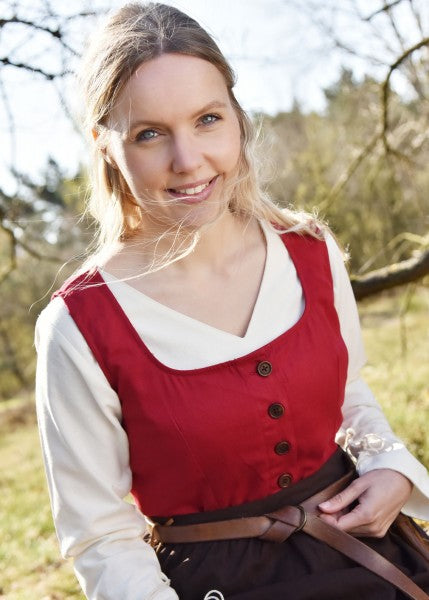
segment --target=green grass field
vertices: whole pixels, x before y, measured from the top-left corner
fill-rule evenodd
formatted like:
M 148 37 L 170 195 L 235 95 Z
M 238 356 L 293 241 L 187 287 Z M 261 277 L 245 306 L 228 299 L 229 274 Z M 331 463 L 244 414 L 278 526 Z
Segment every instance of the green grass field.
M 18 405 L 6 409 L 9 415 L 2 420 L 0 448 L 1 473 L 0 488 L 0 529 L 1 533 L 0 550 L 0 598 L 11 600 L 61 600 L 71 598 L 84 598 L 79 589 L 70 564 L 61 559 L 53 527 L 41 458 L 40 445 L 32 406 L 25 408 Z M 10 416 L 11 412 L 20 414 L 17 424 Z
M 404 440 L 411 451 L 429 468 L 429 437 L 428 433 L 429 413 L 429 288 L 420 288 L 414 295 L 404 294 L 394 294 L 382 297 L 377 300 L 363 303 L 359 306 L 368 361 L 363 372 L 363 376 L 374 392 L 388 417 L 394 431 Z
M 60 558 L 50 513 L 32 401 L 29 397 L 3 403 L 0 407 L 0 462 L 1 466 L 0 521 L 1 538 L 0 543 L 0 598 L 11 600 L 47 600 L 84 599 L 73 575 L 72 566 Z M 413 298 L 395 294 L 360 305 L 369 364 L 365 368 L 364 376 L 383 406 L 397 434 L 404 438 L 413 452 L 429 467 L 429 443 L 427 432 L 429 417 L 429 289 L 421 289 Z M 398 316 L 404 311 L 404 306 L 408 306 L 408 312 L 402 317 Z

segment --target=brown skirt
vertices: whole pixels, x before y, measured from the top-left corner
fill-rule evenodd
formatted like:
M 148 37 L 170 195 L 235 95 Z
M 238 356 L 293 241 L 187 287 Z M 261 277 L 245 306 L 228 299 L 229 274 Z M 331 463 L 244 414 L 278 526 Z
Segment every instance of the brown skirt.
M 339 600 L 406 600 L 406 596 L 389 583 L 328 546 L 302 532 L 297 532 L 282 544 L 263 541 L 256 538 L 234 540 L 177 544 L 165 544 L 158 547 L 157 554 L 163 571 L 171 579 L 171 585 L 181 600 L 222 600 Z M 350 469 L 350 461 L 342 451 L 338 450 L 318 472 L 292 486 L 264 499 L 216 511 L 174 517 L 175 524 L 182 525 L 253 516 L 273 511 L 287 504 L 298 504 L 339 478 Z M 429 571 L 422 557 L 392 530 L 383 538 L 359 538 L 396 565 L 429 594 Z

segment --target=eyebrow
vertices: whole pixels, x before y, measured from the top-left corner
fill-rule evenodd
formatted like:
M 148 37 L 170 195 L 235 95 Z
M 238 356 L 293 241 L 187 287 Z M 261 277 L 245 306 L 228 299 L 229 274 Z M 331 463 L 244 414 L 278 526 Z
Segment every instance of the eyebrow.
M 211 110 L 218 109 L 222 109 L 227 107 L 227 103 L 215 100 L 210 102 L 197 111 L 191 115 L 191 119 L 194 119 L 198 116 Z M 139 119 L 129 124 L 129 132 L 137 127 L 144 125 L 156 126 L 163 125 L 163 123 L 156 121 L 144 119 Z

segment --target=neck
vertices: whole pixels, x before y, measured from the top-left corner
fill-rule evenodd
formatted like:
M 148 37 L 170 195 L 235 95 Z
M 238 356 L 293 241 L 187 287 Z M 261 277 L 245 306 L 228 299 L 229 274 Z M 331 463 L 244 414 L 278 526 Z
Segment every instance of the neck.
M 236 265 L 236 259 L 246 248 L 250 243 L 260 243 L 263 235 L 256 218 L 242 219 L 227 211 L 213 223 L 201 228 L 197 243 L 191 252 L 179 260 L 175 261 L 158 271 L 157 265 L 167 262 L 165 258 L 172 251 L 175 235 L 163 237 L 151 227 L 147 227 L 125 242 L 105 265 L 106 270 L 115 274 L 116 268 L 120 266 L 123 274 L 133 275 L 154 270 L 160 274 L 168 272 L 183 277 L 200 272 L 227 273 Z M 191 241 L 191 234 L 184 242 L 183 251 Z M 176 244 L 174 251 L 178 249 Z
M 244 243 L 246 236 L 249 232 L 254 232 L 257 225 L 256 220 L 243 220 L 233 215 L 228 211 L 213 224 L 203 228 L 200 232 L 198 241 L 193 251 L 181 260 L 177 262 L 176 268 L 182 271 L 194 270 L 201 268 L 210 269 L 214 271 L 220 271 L 227 267 L 232 256 L 245 247 Z

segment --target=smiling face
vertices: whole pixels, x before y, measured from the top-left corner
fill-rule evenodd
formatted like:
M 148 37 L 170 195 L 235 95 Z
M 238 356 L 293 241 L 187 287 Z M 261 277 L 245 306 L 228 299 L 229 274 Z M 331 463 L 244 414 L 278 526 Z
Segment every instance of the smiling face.
M 126 84 L 112 113 L 108 125 L 110 133 L 106 154 L 120 171 L 134 198 L 151 220 L 167 225 L 178 224 L 197 226 L 213 221 L 225 212 L 229 202 L 228 186 L 236 175 L 241 145 L 240 127 L 222 75 L 214 65 L 200 58 L 178 54 L 165 54 L 141 65 Z

